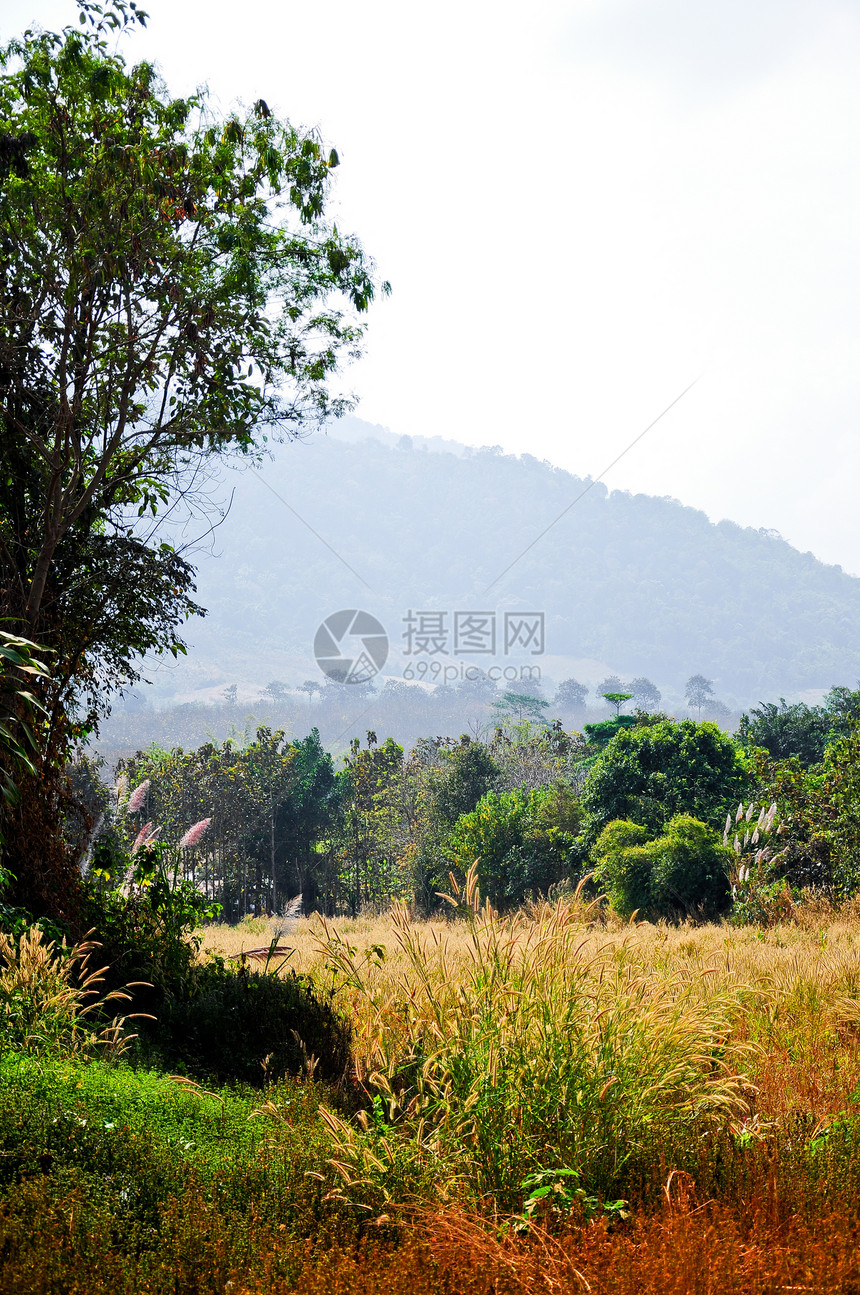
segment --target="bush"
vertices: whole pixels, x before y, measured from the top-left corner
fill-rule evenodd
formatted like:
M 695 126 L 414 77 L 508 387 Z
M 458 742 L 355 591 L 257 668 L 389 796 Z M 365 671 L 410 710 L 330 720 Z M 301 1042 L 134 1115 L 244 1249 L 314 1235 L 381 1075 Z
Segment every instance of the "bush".
M 159 846 L 140 854 L 129 893 L 105 887 L 96 876 L 90 883 L 89 916 L 103 946 L 112 989 L 131 981 L 149 982 L 135 989 L 134 1009 L 152 1014 L 156 1021 L 141 1023 L 142 1045 L 170 1068 L 218 1082 L 240 1081 L 258 1086 L 277 1077 L 315 1070 L 319 1078 L 338 1083 L 344 1076 L 350 1063 L 350 1030 L 328 1002 L 319 998 L 309 978 L 227 968 L 221 959 L 204 965 L 197 961 L 200 922 L 213 915 L 206 899 L 188 882 L 173 884 Z
M 574 794 L 563 784 L 528 792 L 518 789 L 500 793 L 490 791 L 481 800 L 473 812 L 461 815 L 446 843 L 446 851 L 455 868 L 465 875 L 477 859 L 478 863 L 478 880 L 481 891 L 495 907 L 520 904 L 529 893 L 547 893 L 552 886 L 570 876 L 574 833 L 564 828 L 578 826 L 578 805 Z
M 235 1086 L 211 1093 L 151 1071 L 93 1061 L 7 1054 L 0 1059 L 0 1291 L 59 1292 L 70 1295 L 222 1295 L 223 1291 L 323 1290 L 300 1280 L 306 1253 L 317 1246 L 323 1254 L 354 1242 L 358 1227 L 355 1212 L 327 1198 L 337 1179 L 325 1160 L 331 1154 L 317 1112 L 323 1092 L 316 1084 L 287 1082 L 271 1086 L 261 1110 L 261 1096 Z
M 735 855 L 707 825 L 686 815 L 679 815 L 670 820 L 664 833 L 652 840 L 646 827 L 627 821 L 612 822 L 602 832 L 594 851 L 596 881 L 605 887 L 613 908 L 628 917 L 637 911 L 646 918 L 668 917 L 713 918 L 726 909 L 730 898 L 730 869 Z
M 148 1032 L 159 1056 L 168 1067 L 217 1082 L 238 1081 L 257 1086 L 286 1075 L 306 1074 L 331 1083 L 342 1082 L 349 1068 L 351 1057 L 351 1032 L 348 1024 L 335 1010 L 330 1002 L 320 997 L 309 979 L 292 973 L 282 977 L 272 972 L 251 972 L 243 968 L 231 971 L 219 959 L 198 969 L 192 992 L 181 998 L 167 998 L 159 1011 L 157 1024 Z
M 163 846 L 157 845 L 144 847 L 134 859 L 124 855 L 111 875 L 94 868 L 86 880 L 86 918 L 101 944 L 112 989 L 128 981 L 146 981 L 149 987 L 136 992 L 135 1003 L 138 1010 L 157 1011 L 166 998 L 186 996 L 194 991 L 197 973 L 196 955 L 201 942 L 199 928 L 218 914 L 218 906 L 210 903 L 191 883 L 170 878 L 169 858 Z
M 651 906 L 651 860 L 645 852 L 649 836 L 647 828 L 627 820 L 617 820 L 606 826 L 593 851 L 595 881 L 606 893 L 612 908 L 627 918 L 635 912 L 646 914 Z

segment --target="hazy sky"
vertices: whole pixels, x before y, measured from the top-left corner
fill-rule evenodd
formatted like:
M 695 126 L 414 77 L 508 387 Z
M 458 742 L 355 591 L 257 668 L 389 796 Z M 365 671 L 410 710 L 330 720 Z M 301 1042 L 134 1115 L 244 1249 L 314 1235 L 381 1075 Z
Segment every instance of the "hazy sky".
M 676 497 L 718 518 L 777 529 L 795 545 L 860 574 L 860 364 L 860 173 L 858 167 L 860 0 L 533 0 L 530 5 L 466 0 L 424 6 L 384 0 L 222 4 L 216 0 L 142 0 L 151 20 L 126 55 L 155 57 L 177 95 L 207 81 L 222 105 L 263 97 L 299 124 L 318 125 L 342 155 L 337 190 L 338 222 L 357 231 L 393 286 L 393 296 L 373 311 L 367 355 L 347 376 L 360 398 L 359 416 L 403 433 L 440 435 L 532 453 L 581 474 L 597 474 L 696 376 L 699 383 L 606 478 L 607 486 Z M 76 20 L 75 4 L 4 0 L 1 34 L 14 35 L 31 19 L 52 27 Z

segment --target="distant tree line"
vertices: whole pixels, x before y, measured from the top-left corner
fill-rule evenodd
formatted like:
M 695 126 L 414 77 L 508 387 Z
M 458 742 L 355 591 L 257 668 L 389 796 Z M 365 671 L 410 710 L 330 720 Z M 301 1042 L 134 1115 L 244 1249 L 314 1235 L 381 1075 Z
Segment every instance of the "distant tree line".
M 98 805 L 103 825 L 87 856 L 107 884 L 116 884 L 132 850 L 162 851 L 177 877 L 195 886 L 233 921 L 247 913 L 275 912 L 301 893 L 305 910 L 353 914 L 405 898 L 427 913 L 436 907 L 452 873 L 461 880 L 476 860 L 481 891 L 495 906 L 506 907 L 573 886 L 590 873 L 620 913 L 675 917 L 715 916 L 732 908 L 753 916 L 809 885 L 835 897 L 853 893 L 860 881 L 860 691 L 834 687 L 821 707 L 762 705 L 743 717 L 735 737 L 711 723 L 616 705 L 616 714 L 577 733 L 527 712 L 527 695 L 505 694 L 508 709 L 488 735 L 422 738 L 409 749 L 372 731 L 351 742 L 339 769 L 315 731 L 300 741 L 262 727 L 247 743 L 206 744 L 194 751 L 151 749 L 121 762 L 115 796 L 106 813 L 104 792 Z M 189 845 L 189 824 L 206 821 L 206 830 Z

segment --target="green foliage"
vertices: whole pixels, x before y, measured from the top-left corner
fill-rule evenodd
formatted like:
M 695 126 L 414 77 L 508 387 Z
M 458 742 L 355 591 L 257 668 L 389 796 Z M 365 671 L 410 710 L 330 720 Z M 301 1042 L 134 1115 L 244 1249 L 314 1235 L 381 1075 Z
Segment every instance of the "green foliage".
M 484 744 L 462 737 L 458 745 L 442 752 L 443 761 L 442 767 L 434 782 L 432 793 L 432 811 L 435 818 L 443 827 L 451 828 L 461 816 L 474 810 L 481 798 L 497 784 L 500 774 L 499 768 Z
M 616 716 L 620 715 L 621 711 L 621 706 L 627 701 L 632 700 L 633 696 L 633 692 L 617 691 L 607 691 L 602 694 L 605 700 L 607 700 L 615 709 Z
M 617 714 L 610 719 L 584 725 L 584 732 L 590 745 L 600 750 L 604 749 L 617 734 L 625 730 L 637 727 L 638 722 L 635 716 L 624 714 Z
M 847 733 L 860 714 L 860 695 L 845 688 L 835 688 L 830 691 L 823 706 L 809 706 L 801 702 L 789 704 L 781 697 L 779 705 L 765 702 L 741 716 L 736 736 L 747 746 L 764 748 L 775 761 L 782 761 L 796 757 L 804 768 L 820 763 L 830 741 Z
M 450 741 L 420 744 L 414 766 L 422 783 L 418 808 L 416 841 L 410 854 L 416 900 L 424 912 L 439 906 L 439 893 L 446 889 L 449 865 L 445 844 L 446 838 L 462 815 L 471 813 L 485 794 L 499 785 L 503 776 L 499 764 L 485 745 L 464 735 L 457 744 Z
M 627 820 L 614 820 L 604 828 L 592 852 L 595 880 L 606 893 L 612 908 L 627 917 L 636 912 L 646 915 L 651 907 L 651 858 L 644 852 L 649 839 L 648 828 Z
M 814 835 L 824 843 L 830 854 L 830 884 L 837 897 L 853 896 L 860 888 L 860 724 L 855 724 L 847 736 L 839 738 L 830 744 L 825 752 L 819 784 L 814 795 L 810 814 Z
M 314 1073 L 332 1083 L 342 1080 L 350 1060 L 350 1032 L 328 1000 L 319 997 L 309 977 L 279 976 L 275 968 L 251 973 L 245 966 L 229 970 L 220 959 L 202 965 L 197 959 L 201 923 L 212 919 L 217 911 L 193 885 L 170 874 L 170 850 L 158 844 L 140 850 L 121 889 L 106 887 L 95 875 L 90 885 L 89 916 L 99 936 L 112 987 L 128 981 L 147 981 L 134 989 L 134 1005 L 156 1019 L 140 1023 L 142 1044 L 169 1068 L 219 1082 L 236 1081 L 259 1085 L 285 1074 Z
M 730 850 L 724 846 L 716 833 L 705 824 L 687 815 L 679 815 L 670 820 L 661 836 L 649 844 L 653 862 L 651 880 L 652 904 L 659 914 L 711 920 L 726 910 L 730 901 L 729 868 L 732 862 Z
M 860 889 L 860 788 L 857 771 L 860 760 L 860 723 L 849 718 L 852 693 L 843 711 L 837 716 L 821 762 L 805 769 L 797 757 L 781 761 L 766 760 L 760 751 L 757 756 L 759 782 L 768 797 L 778 804 L 780 848 L 760 882 L 771 885 L 770 901 L 778 901 L 787 884 L 792 892 L 807 888 L 835 899 L 850 897 Z M 849 691 L 833 689 L 829 697 Z M 844 736 L 835 735 L 844 729 Z
M 579 818 L 577 799 L 564 783 L 550 788 L 486 793 L 473 811 L 460 817 L 445 842 L 445 850 L 456 871 L 463 877 L 476 862 L 479 888 L 493 905 L 505 907 L 521 904 L 528 895 L 546 894 L 552 886 L 570 877 L 572 852 Z
M 157 1055 L 168 1068 L 216 1082 L 241 1082 L 255 1087 L 287 1075 L 304 1075 L 335 1084 L 344 1081 L 351 1061 L 351 1036 L 349 1026 L 333 1007 L 330 999 L 320 997 L 309 978 L 290 973 L 281 977 L 275 971 L 251 972 L 243 967 L 233 971 L 215 962 L 198 969 L 190 995 L 166 1000 L 159 1012 L 157 1026 L 150 1033 Z
M 174 871 L 202 891 L 209 901 L 221 903 L 228 920 L 236 920 L 251 910 L 276 909 L 300 892 L 309 911 L 317 907 L 323 882 L 315 847 L 332 828 L 340 809 L 339 793 L 331 758 L 322 746 L 316 730 L 300 741 L 288 742 L 282 732 L 259 727 L 255 739 L 241 750 L 228 742 L 218 748 L 208 743 L 194 752 L 151 750 L 119 762 L 119 771 L 133 786 L 149 779 L 144 816 L 159 828 L 172 856 Z M 178 845 L 188 828 L 207 817 L 212 821 L 197 847 L 183 849 Z M 126 815 L 126 839 L 129 846 L 140 828 L 143 812 L 137 817 Z
M 32 728 L 32 719 L 44 713 L 44 707 L 32 690 L 32 682 L 42 682 L 49 678 L 48 668 L 41 659 L 44 649 L 24 638 L 0 630 L 0 796 L 7 807 L 17 803 L 19 796 L 14 774 L 19 770 L 36 773 L 32 758 L 38 747 Z M 4 842 L 0 832 L 0 848 Z M 0 811 L 0 826 L 3 817 Z
M 138 19 L 127 4 L 83 2 L 84 29 L 29 30 L 0 50 L 0 130 L 3 176 L 0 188 L 0 615 L 54 652 L 54 665 L 41 699 L 52 714 L 37 764 L 49 804 L 56 804 L 70 740 L 93 732 L 111 691 L 137 679 L 146 652 L 183 653 L 179 625 L 196 612 L 193 569 L 168 542 L 158 541 L 152 520 L 171 508 L 195 508 L 190 485 L 221 455 L 259 455 L 267 441 L 341 413 L 350 403 L 328 389 L 341 364 L 358 354 L 364 315 L 379 286 L 357 240 L 341 234 L 325 216 L 336 152 L 278 117 L 260 100 L 251 109 L 217 114 L 203 90 L 184 99 L 172 98 L 151 63 L 128 67 L 113 40 Z M 52 886 L 76 901 L 55 821 L 29 805 L 27 830 L 17 834 L 13 872 L 47 906 Z M 39 786 L 26 782 L 27 798 L 38 800 Z
M 594 763 L 588 775 L 583 796 L 584 824 L 583 837 L 591 846 L 608 823 L 625 818 L 644 825 L 655 835 L 671 818 L 684 813 L 721 830 L 729 807 L 732 811 L 753 781 L 753 763 L 741 748 L 711 722 L 659 720 L 616 734 Z
M 561 1168 L 552 1170 L 543 1170 L 530 1174 L 523 1180 L 524 1206 L 520 1228 L 524 1230 L 535 1224 L 551 1225 L 559 1220 L 582 1219 L 586 1222 L 601 1215 L 608 1221 L 628 1218 L 626 1200 L 602 1201 L 597 1197 L 588 1194 L 580 1184 L 580 1175 L 578 1169 Z
M 378 746 L 375 734 L 368 732 L 368 746 L 362 750 L 358 739 L 353 739 L 340 780 L 340 819 L 332 843 L 337 862 L 337 875 L 327 889 L 327 911 L 334 911 L 338 905 L 355 915 L 365 906 L 381 906 L 408 893 L 409 878 L 401 864 L 408 842 L 408 830 L 404 832 L 403 815 L 410 809 L 402 748 L 390 738 Z
M 231 1288 L 283 1290 L 301 1273 L 315 1244 L 323 1253 L 355 1242 L 357 1223 L 345 1207 L 327 1198 L 336 1184 L 317 1110 L 323 1092 L 315 1083 L 286 1081 L 270 1086 L 262 1109 L 260 1094 L 232 1087 L 214 1093 L 151 1071 L 49 1058 L 32 1059 L 6 1052 L 0 1060 L 0 1286 L 5 1290 L 34 1290 L 131 1295 L 144 1290 L 156 1295 L 215 1295 Z
M 836 685 L 829 690 L 824 700 L 824 708 L 832 717 L 832 731 L 834 736 L 846 737 L 851 733 L 860 720 L 860 687 L 853 690 L 841 685 Z
M 198 929 L 202 921 L 211 920 L 218 911 L 195 886 L 171 874 L 171 856 L 164 846 L 157 844 L 144 848 L 134 860 L 126 860 L 128 871 L 117 880 L 93 870 L 86 884 L 86 911 L 88 925 L 97 933 L 109 971 L 110 984 L 115 988 L 128 981 L 147 981 L 153 988 L 136 992 L 136 1004 L 146 1011 L 160 1005 L 168 997 L 185 995 L 193 990 L 196 974 L 195 957 L 200 941 Z
M 607 825 L 594 847 L 595 877 L 598 884 L 606 889 L 612 905 L 622 916 L 628 917 L 638 910 L 640 917 L 654 919 L 659 917 L 712 919 L 727 909 L 730 898 L 730 870 L 734 862 L 734 854 L 707 825 L 685 814 L 670 819 L 661 835 L 651 839 L 647 829 L 630 821 L 617 821 Z

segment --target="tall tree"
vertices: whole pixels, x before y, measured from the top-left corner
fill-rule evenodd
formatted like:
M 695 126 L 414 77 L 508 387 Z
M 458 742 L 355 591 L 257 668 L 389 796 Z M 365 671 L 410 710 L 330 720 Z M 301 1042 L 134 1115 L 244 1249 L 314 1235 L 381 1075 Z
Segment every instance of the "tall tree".
M 583 798 L 585 840 L 590 847 L 608 823 L 618 819 L 630 819 L 656 833 L 675 815 L 688 814 L 714 828 L 722 828 L 727 811 L 746 795 L 754 781 L 754 766 L 748 754 L 711 722 L 657 720 L 617 732 L 596 759 L 588 775 Z
M 42 694 L 51 716 L 42 747 L 35 822 L 19 824 L 19 871 L 58 815 L 47 771 L 59 768 L 72 714 L 87 728 L 96 723 L 107 692 L 137 677 L 139 655 L 150 649 L 183 651 L 177 626 L 194 611 L 192 570 L 177 552 L 153 536 L 152 518 L 165 514 L 213 455 L 253 454 L 269 436 L 290 435 L 348 407 L 328 386 L 342 361 L 356 354 L 362 333 L 361 318 L 379 288 L 361 246 L 326 220 L 326 202 L 337 153 L 275 115 L 262 98 L 250 110 L 219 117 L 203 93 L 172 99 L 151 64 L 128 65 L 114 49 L 115 37 L 146 18 L 131 0 L 81 1 L 81 30 L 29 31 L 0 51 L 0 609 L 12 629 L 52 649 L 52 682 Z
M 713 681 L 708 680 L 702 674 L 697 674 L 690 677 L 685 684 L 685 697 L 690 707 L 696 709 L 700 718 L 703 707 L 713 700 Z
M 614 674 L 609 676 L 595 686 L 595 692 L 598 697 L 604 698 L 611 693 L 619 693 L 625 691 L 625 686 L 619 676 Z
M 662 699 L 662 694 L 653 682 L 646 677 L 635 677 L 627 686 L 638 708 L 647 711 L 656 710 Z
M 584 709 L 588 692 L 587 686 L 571 678 L 561 682 L 558 686 L 554 699 L 554 705 L 569 710 L 580 710 Z

